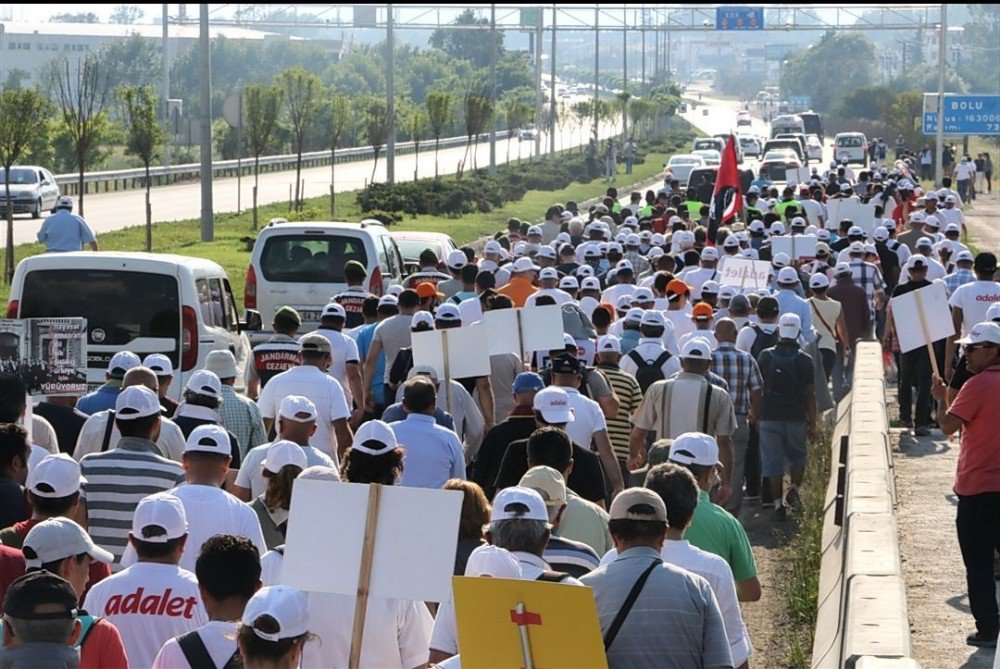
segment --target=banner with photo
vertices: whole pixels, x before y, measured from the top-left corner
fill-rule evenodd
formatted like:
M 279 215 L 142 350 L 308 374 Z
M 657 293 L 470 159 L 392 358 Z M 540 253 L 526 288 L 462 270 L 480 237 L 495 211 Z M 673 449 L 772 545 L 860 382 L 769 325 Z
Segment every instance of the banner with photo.
M 50 395 L 83 394 L 87 392 L 87 322 L 85 318 L 66 318 L 0 319 L 0 371 L 17 373 L 23 379 L 29 395 Z

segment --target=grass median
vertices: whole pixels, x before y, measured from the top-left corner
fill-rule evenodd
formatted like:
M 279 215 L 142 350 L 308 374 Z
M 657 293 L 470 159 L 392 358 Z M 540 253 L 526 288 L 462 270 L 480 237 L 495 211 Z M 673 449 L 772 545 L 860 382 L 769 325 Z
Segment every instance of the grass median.
M 608 185 L 614 185 L 620 190 L 648 181 L 659 174 L 672 152 L 646 153 L 644 164 L 636 165 L 632 175 L 620 174 L 616 183 L 610 184 L 600 177 L 586 183 L 574 182 L 565 188 L 553 191 L 529 190 L 521 200 L 511 202 L 485 213 L 475 213 L 456 218 L 425 215 L 409 216 L 391 226 L 389 230 L 413 230 L 448 233 L 458 244 L 465 244 L 504 227 L 508 219 L 514 217 L 533 222 L 539 221 L 549 204 L 570 200 L 583 201 L 603 194 Z M 241 312 L 246 269 L 250 254 L 248 241 L 254 237 L 252 212 L 248 210 L 238 214 L 234 212 L 215 214 L 214 242 L 200 242 L 200 222 L 197 218 L 153 224 L 153 251 L 159 253 L 172 253 L 209 259 L 221 265 L 227 272 Z M 258 208 L 258 220 L 263 225 L 272 218 L 282 217 L 292 221 L 330 221 L 330 205 L 328 196 L 306 199 L 301 211 L 291 212 L 287 203 L 268 204 Z M 145 229 L 142 225 L 101 234 L 99 239 L 103 251 L 142 251 L 145 247 Z M 358 221 L 366 217 L 357 204 L 358 190 L 338 193 L 336 197 L 337 221 Z M 41 244 L 34 243 L 15 246 L 15 261 L 44 251 Z M 694 133 L 682 119 L 674 119 L 673 131 Z M 5 284 L 0 287 L 0 303 L 6 304 L 10 288 Z M 24 225 L 26 221 L 17 218 L 14 225 Z M 673 150 L 684 150 L 687 141 Z

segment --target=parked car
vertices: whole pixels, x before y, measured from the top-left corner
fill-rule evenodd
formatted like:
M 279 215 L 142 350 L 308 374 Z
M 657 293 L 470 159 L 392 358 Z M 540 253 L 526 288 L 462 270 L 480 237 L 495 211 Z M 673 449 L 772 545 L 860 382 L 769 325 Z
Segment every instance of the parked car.
M 721 164 L 721 155 L 719 151 L 712 149 L 706 149 L 704 150 L 697 150 L 692 152 L 692 154 L 701 156 L 707 166 L 717 166 Z
M 766 177 L 773 182 L 786 181 L 786 171 L 791 168 L 800 168 L 802 164 L 795 152 L 790 150 L 781 150 L 777 151 L 771 151 L 765 154 L 759 169 L 759 174 Z
M 47 169 L 37 166 L 15 166 L 11 168 L 10 191 L 14 213 L 30 213 L 33 219 L 40 218 L 43 211 L 48 211 L 54 208 L 56 201 L 60 195 L 60 189 L 54 177 Z M 0 213 L 6 215 L 6 174 L 4 169 L 0 167 Z
M 367 270 L 368 278 L 365 288 L 374 295 L 382 295 L 390 285 L 400 283 L 405 273 L 403 259 L 394 240 L 380 221 L 368 219 L 357 223 L 335 222 L 290 222 L 276 218 L 260 231 L 253 247 L 247 269 L 244 302 L 245 308 L 257 310 L 265 326 L 269 326 L 277 310 L 284 306 L 290 306 L 298 310 L 302 318 L 301 333 L 317 328 L 322 309 L 332 297 L 345 289 L 344 265 L 351 260 L 359 261 Z M 274 333 L 267 331 L 249 333 L 252 342 L 262 341 Z
M 868 144 L 865 134 L 858 132 L 847 132 L 845 133 L 838 133 L 835 137 L 834 143 L 835 159 L 839 162 L 846 158 L 849 163 L 859 163 L 862 165 L 867 165 L 867 158 Z
M 822 162 L 823 158 L 823 147 L 820 138 L 815 135 L 809 135 L 807 138 L 807 149 L 809 160 L 816 160 Z
M 532 127 L 528 127 L 522 128 L 518 131 L 518 137 L 519 141 L 528 140 L 533 140 L 537 138 L 537 130 Z
M 238 319 L 235 301 L 227 274 L 217 263 L 201 258 L 180 255 L 119 252 L 71 252 L 42 254 L 22 259 L 15 271 L 6 312 L 7 318 L 82 317 L 87 319 L 87 383 L 94 388 L 104 382 L 107 366 L 115 352 L 128 350 L 142 357 L 151 353 L 162 353 L 170 359 L 175 371 L 169 395 L 178 401 L 190 374 L 202 367 L 209 353 L 214 350 L 230 350 L 237 360 L 237 387 L 242 391 L 243 373 L 250 351 L 250 344 L 245 333 L 248 325 Z M 259 316 L 253 312 L 250 326 L 259 328 Z
M 669 181 L 671 177 L 678 180 L 683 185 L 687 185 L 691 171 L 696 168 L 705 166 L 705 162 L 702 156 L 691 154 L 678 154 L 671 157 L 666 166 L 665 175 L 665 181 Z
M 449 253 L 458 247 L 449 235 L 442 233 L 410 231 L 398 231 L 390 233 L 402 256 L 406 274 L 419 269 L 419 256 L 425 249 L 433 249 L 439 260 L 437 267 L 441 272 L 447 272 L 445 262 Z

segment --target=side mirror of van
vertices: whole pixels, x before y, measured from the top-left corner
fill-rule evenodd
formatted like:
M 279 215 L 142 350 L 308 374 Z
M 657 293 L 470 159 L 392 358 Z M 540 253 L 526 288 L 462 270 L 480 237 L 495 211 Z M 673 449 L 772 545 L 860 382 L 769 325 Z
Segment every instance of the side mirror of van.
M 246 309 L 245 311 L 244 322 L 240 323 L 240 331 L 259 331 L 263 329 L 262 324 L 262 319 L 261 315 L 258 311 L 251 309 Z

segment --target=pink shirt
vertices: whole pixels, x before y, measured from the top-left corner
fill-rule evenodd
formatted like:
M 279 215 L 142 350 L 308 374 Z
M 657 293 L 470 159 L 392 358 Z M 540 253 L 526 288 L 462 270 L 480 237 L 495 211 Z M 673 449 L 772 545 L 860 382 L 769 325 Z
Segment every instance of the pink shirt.
M 949 409 L 950 413 L 964 421 L 954 491 L 958 495 L 972 495 L 990 492 L 1000 492 L 1000 402 L 1000 365 L 995 365 L 975 375 L 964 384 Z

